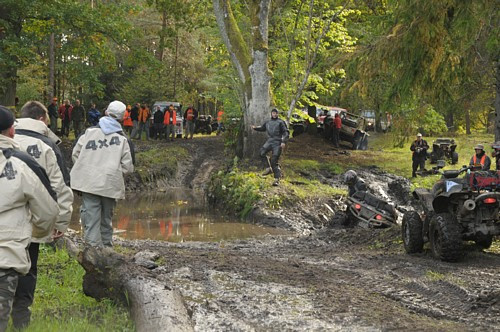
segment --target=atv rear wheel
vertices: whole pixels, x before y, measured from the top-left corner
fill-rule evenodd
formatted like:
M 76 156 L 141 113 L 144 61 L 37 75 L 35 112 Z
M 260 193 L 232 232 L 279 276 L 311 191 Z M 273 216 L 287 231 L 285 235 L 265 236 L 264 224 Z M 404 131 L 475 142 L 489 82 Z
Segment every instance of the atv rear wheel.
M 415 253 L 422 252 L 424 243 L 423 238 L 423 224 L 421 219 L 419 215 L 416 211 L 410 211 L 404 214 L 402 222 L 402 235 L 405 251 L 409 254 Z
M 463 254 L 463 244 L 461 236 L 461 226 L 453 218 L 451 214 L 447 213 L 442 213 L 434 215 L 430 223 L 429 230 L 431 249 L 434 256 L 444 261 L 449 261 L 451 262 L 459 260 Z
M 457 152 L 452 152 L 451 159 L 451 163 L 454 165 L 458 163 L 458 157 L 459 157 Z
M 432 164 L 436 164 L 438 159 L 437 154 L 433 151 L 432 153 L 431 151 L 430 158 L 430 163 Z
M 475 241 L 475 243 L 483 249 L 487 249 L 490 247 L 491 247 L 493 240 L 493 236 L 491 235 L 487 235 L 479 234 L 481 235 L 477 235 L 474 241 Z

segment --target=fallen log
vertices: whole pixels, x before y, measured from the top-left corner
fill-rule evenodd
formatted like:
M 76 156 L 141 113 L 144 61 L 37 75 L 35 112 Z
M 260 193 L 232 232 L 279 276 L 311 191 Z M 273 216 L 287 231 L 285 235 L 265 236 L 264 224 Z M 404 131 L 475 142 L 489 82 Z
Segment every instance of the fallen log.
M 179 291 L 170 288 L 163 282 L 156 279 L 150 271 L 133 263 L 126 257 L 107 248 L 100 249 L 87 246 L 82 252 L 70 239 L 64 238 L 64 246 L 70 255 L 76 258 L 86 271 L 83 282 L 83 289 L 85 294 L 99 300 L 105 298 L 109 298 L 130 308 L 131 314 L 136 326 L 136 331 L 193 331 L 193 327 L 185 304 Z

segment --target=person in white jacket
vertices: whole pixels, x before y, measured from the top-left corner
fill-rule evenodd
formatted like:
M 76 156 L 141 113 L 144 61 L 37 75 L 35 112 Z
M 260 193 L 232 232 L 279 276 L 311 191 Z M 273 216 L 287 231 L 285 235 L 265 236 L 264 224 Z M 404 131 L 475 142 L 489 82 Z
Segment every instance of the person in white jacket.
M 124 134 L 120 123 L 123 118 L 126 107 L 121 101 L 112 101 L 105 112 L 105 116 L 100 119 L 98 126 L 88 128 L 78 140 L 73 150 L 72 157 L 74 164 L 70 173 L 72 189 L 82 193 L 81 219 L 84 230 L 84 239 L 88 245 L 97 247 L 112 246 L 112 218 L 116 200 L 125 198 L 124 174 L 133 172 L 133 147 Z
M 41 166 L 27 154 L 21 151 L 19 146 L 13 139 L 15 133 L 13 114 L 6 108 L 0 105 L 0 244 L 0 332 L 6 331 L 9 317 L 19 277 L 28 273 L 31 264 L 28 249 L 31 237 L 42 238 L 50 234 L 59 211 L 56 194 L 52 189 L 47 175 Z
M 43 238 L 39 238 L 33 237 L 29 249 L 31 267 L 29 273 L 19 279 L 14 301 L 11 315 L 14 327 L 20 329 L 26 327 L 30 322 L 31 313 L 29 309 L 33 302 L 36 285 L 37 273 L 37 265 L 40 243 L 49 243 L 58 238 L 63 236 L 69 225 L 73 209 L 73 193 L 70 187 L 65 184 L 63 175 L 54 150 L 50 145 L 50 140 L 48 136 L 51 131 L 47 126 L 49 119 L 48 112 L 44 105 L 36 101 L 29 101 L 21 109 L 21 118 L 16 121 L 14 125 L 16 131 L 14 139 L 20 146 L 22 150 L 30 155 L 43 167 L 47 174 L 52 188 L 57 193 L 58 204 L 60 212 L 56 219 L 55 226 L 51 234 Z

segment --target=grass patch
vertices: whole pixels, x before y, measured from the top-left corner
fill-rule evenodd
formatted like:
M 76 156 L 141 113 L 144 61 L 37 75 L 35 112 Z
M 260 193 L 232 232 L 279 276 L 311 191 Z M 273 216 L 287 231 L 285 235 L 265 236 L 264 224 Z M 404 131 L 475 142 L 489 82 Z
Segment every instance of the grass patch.
M 177 170 L 177 164 L 178 160 L 186 159 L 188 156 L 188 151 L 182 147 L 176 146 L 162 146 L 153 148 L 136 154 L 136 162 L 137 164 L 135 169 L 141 178 L 142 181 L 147 181 L 154 177 L 154 173 L 158 172 L 165 176 L 172 176 L 176 174 Z
M 38 264 L 38 277 L 34 303 L 32 307 L 31 323 L 25 332 L 39 331 L 135 331 L 135 327 L 126 309 L 113 303 L 109 300 L 103 300 L 99 302 L 83 293 L 82 282 L 85 272 L 81 266 L 63 250 L 54 251 L 51 247 L 41 246 Z M 15 331 L 11 325 L 7 331 Z
M 433 281 L 440 281 L 445 279 L 445 275 L 441 273 L 429 270 L 427 270 L 425 275 L 426 277 L 427 278 Z

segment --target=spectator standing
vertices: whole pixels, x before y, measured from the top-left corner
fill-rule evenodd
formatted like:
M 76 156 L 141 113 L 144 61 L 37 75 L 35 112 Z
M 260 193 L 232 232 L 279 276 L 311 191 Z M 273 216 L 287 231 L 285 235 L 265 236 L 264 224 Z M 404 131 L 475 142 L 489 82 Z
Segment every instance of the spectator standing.
M 139 127 L 139 115 L 140 107 L 139 103 L 137 103 L 133 106 L 135 107 L 132 107 L 130 115 L 133 124 L 132 135 L 131 133 L 131 138 L 137 138 L 138 131 Z
M 176 115 L 176 111 L 173 105 L 170 105 L 168 109 L 166 109 L 164 117 L 164 122 L 166 129 L 166 140 L 170 139 L 172 142 L 176 136 L 176 126 L 177 122 Z
M 149 129 L 149 119 L 151 115 L 149 110 L 145 104 L 142 104 L 139 111 L 138 122 L 139 120 L 138 139 L 141 140 L 142 138 L 142 131 L 144 130 L 146 133 L 146 140 L 149 140 L 150 136 Z
M 87 129 L 83 135 L 79 138 L 73 150 L 72 157 L 74 165 L 71 171 L 71 187 L 82 193 L 81 221 L 84 226 L 84 241 L 90 245 L 97 247 L 112 246 L 112 216 L 117 199 L 125 199 L 125 190 L 123 174 L 130 173 L 134 171 L 133 160 L 133 148 L 123 132 L 120 123 L 124 117 L 126 105 L 119 101 L 113 101 L 108 106 L 104 116 L 99 121 L 99 126 Z
M 415 141 L 411 145 L 410 150 L 413 152 L 412 157 L 412 177 L 416 177 L 416 171 L 420 166 L 420 170 L 425 170 L 425 161 L 427 157 L 427 151 L 429 147 L 428 143 L 422 138 L 422 134 L 418 133 Z
M 48 110 L 50 119 L 50 128 L 54 134 L 57 132 L 57 121 L 58 117 L 57 100 L 58 100 L 57 97 L 53 97 L 51 104 L 48 106 Z
M 332 122 L 333 128 L 333 142 L 335 146 L 335 147 L 339 147 L 340 137 L 340 132 L 342 125 L 341 119 L 338 113 L 336 113 L 334 117 L 333 124 Z
M 127 109 L 126 107 L 123 123 L 123 125 L 125 132 L 130 137 L 132 133 L 133 126 L 133 122 L 131 116 L 131 105 L 127 105 Z
M 81 105 L 80 100 L 77 99 L 75 102 L 75 106 L 73 108 L 71 118 L 73 123 L 73 127 L 75 135 L 75 139 L 79 138 L 78 137 L 82 132 L 84 128 L 85 118 L 85 110 L 83 106 Z
M 2 234 L 0 241 L 0 332 L 4 332 L 7 328 L 9 317 L 18 283 L 19 277 L 29 272 L 31 264 L 27 251 L 31 236 L 41 238 L 50 234 L 55 219 L 59 212 L 56 195 L 52 188 L 45 172 L 41 166 L 27 154 L 19 150 L 19 146 L 13 139 L 15 134 L 14 123 L 14 115 L 6 108 L 0 105 L 0 168 L 2 176 L 0 177 L 0 227 Z
M 163 125 L 164 118 L 164 114 L 160 106 L 156 106 L 156 108 L 153 117 L 154 124 L 153 125 L 154 131 L 153 129 L 155 139 L 161 139 L 163 135 L 164 130 Z
M 98 123 L 99 119 L 101 116 L 100 112 L 96 109 L 96 107 L 95 103 L 92 103 L 90 108 L 87 114 L 87 120 L 88 126 L 96 126 Z
M 62 122 L 62 131 L 61 136 L 65 136 L 68 137 L 69 135 L 70 128 L 71 118 L 72 107 L 69 100 L 65 99 L 64 104 L 60 106 L 58 112 Z
M 217 133 L 215 134 L 219 135 L 222 131 L 224 126 L 223 123 L 224 110 L 222 108 L 218 111 L 217 116 Z
M 46 108 L 41 103 L 34 101 L 29 101 L 21 108 L 21 117 L 15 125 L 16 134 L 14 140 L 20 147 L 22 151 L 32 156 L 46 172 L 52 188 L 57 193 L 57 201 L 60 212 L 56 219 L 54 228 L 50 235 L 42 238 L 32 237 L 31 242 L 28 248 L 31 264 L 28 274 L 19 278 L 18 284 L 14 300 L 12 311 L 12 318 L 14 327 L 18 329 L 26 327 L 30 322 L 31 313 L 29 309 L 33 302 L 36 285 L 37 273 L 37 263 L 40 243 L 48 243 L 64 235 L 69 225 L 73 209 L 73 192 L 65 183 L 63 174 L 58 162 L 56 154 L 51 145 L 46 143 L 48 139 L 47 134 L 50 130 L 47 128 L 48 118 L 48 113 Z
M 195 123 L 197 118 L 197 113 L 195 109 L 191 106 L 189 106 L 186 110 L 184 114 L 184 119 L 186 124 L 185 135 L 185 139 L 189 138 L 192 139 L 194 134 L 195 127 Z

